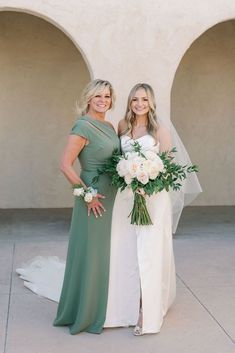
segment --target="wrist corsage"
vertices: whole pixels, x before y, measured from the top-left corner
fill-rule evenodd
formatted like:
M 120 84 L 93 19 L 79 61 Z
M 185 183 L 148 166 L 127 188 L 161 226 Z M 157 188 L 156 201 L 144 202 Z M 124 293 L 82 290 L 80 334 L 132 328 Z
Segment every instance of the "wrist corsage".
M 98 190 L 93 188 L 91 186 L 85 189 L 84 188 L 82 185 L 76 184 L 74 185 L 73 186 L 73 195 L 79 197 L 83 197 L 85 202 L 89 203 L 90 202 L 91 202 L 93 198 L 97 196 Z

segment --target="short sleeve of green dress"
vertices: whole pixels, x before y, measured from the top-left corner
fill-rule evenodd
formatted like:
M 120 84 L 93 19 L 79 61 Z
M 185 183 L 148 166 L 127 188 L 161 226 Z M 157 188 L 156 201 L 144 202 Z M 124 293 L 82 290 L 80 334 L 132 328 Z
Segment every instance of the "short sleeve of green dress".
M 77 135 L 83 137 L 87 139 L 89 138 L 89 126 L 86 124 L 88 124 L 85 120 L 81 119 L 82 120 L 77 120 L 77 121 L 73 127 L 72 128 L 70 134 L 73 135 Z
M 102 202 L 106 210 L 101 217 L 96 218 L 92 213 L 88 218 L 87 211 L 87 205 L 81 197 L 75 197 L 75 201 L 73 211 L 70 230 L 70 235 L 64 280 L 56 318 L 54 322 L 54 326 L 60 326 L 69 325 L 71 335 L 81 331 L 85 331 L 93 333 L 101 333 L 105 319 L 108 294 L 110 248 L 111 224 L 112 210 L 116 193 L 116 189 L 110 185 L 110 180 L 107 175 L 102 175 L 97 184 L 93 185 L 102 194 L 107 196 Z M 113 128 L 106 122 L 99 121 L 87 116 L 83 116 L 76 123 L 71 130 L 71 134 L 81 136 L 88 140 L 78 157 L 81 167 L 81 171 L 80 175 L 83 181 L 88 185 L 92 185 L 92 181 L 97 172 L 112 154 L 115 148 L 119 148 L 119 140 Z

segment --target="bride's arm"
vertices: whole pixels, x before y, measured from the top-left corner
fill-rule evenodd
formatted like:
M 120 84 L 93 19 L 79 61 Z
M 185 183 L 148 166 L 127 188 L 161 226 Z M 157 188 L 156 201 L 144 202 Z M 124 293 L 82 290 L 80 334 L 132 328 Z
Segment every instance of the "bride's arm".
M 172 148 L 172 141 L 170 131 L 168 128 L 163 125 L 160 125 L 157 131 L 157 140 L 159 141 L 160 147 L 160 152 L 170 151 Z

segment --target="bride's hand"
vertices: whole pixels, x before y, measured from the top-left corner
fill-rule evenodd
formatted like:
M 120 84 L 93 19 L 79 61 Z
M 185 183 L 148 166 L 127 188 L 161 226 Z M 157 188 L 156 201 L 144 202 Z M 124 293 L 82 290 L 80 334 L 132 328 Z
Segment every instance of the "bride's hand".
M 145 197 L 146 195 L 145 191 L 141 188 L 139 188 L 136 190 L 136 194 L 137 193 Z
M 105 212 L 106 211 L 103 205 L 99 200 L 99 198 L 104 199 L 105 197 L 105 196 L 101 194 L 97 194 L 97 196 L 93 198 L 91 202 L 87 203 L 88 211 L 88 216 L 90 216 L 91 211 L 93 212 L 96 218 L 97 218 L 99 214 L 99 216 L 102 216 L 103 212 Z

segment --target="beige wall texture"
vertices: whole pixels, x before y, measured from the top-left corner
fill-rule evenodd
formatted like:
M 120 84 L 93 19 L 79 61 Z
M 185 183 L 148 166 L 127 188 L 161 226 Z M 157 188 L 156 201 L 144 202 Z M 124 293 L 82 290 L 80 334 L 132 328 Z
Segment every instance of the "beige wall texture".
M 198 205 L 228 205 L 235 204 L 235 189 L 234 185 L 235 165 L 235 20 L 221 23 L 209 30 L 193 43 L 192 47 L 188 50 L 181 62 L 176 74 L 172 90 L 172 120 L 184 142 L 191 157 L 200 167 L 200 180 L 204 191 L 196 201 Z
M 0 182 L 0 207 L 64 207 L 72 204 L 71 190 L 59 171 L 59 158 L 69 130 L 74 119 L 73 108 L 82 87 L 89 79 L 95 77 L 107 78 L 114 84 L 118 97 L 116 107 L 111 116 L 115 125 L 122 116 L 125 108 L 127 95 L 132 85 L 141 81 L 149 82 L 156 91 L 158 107 L 158 115 L 169 121 L 171 114 L 171 89 L 174 81 L 172 111 L 173 119 L 184 141 L 196 162 L 202 163 L 201 173 L 204 195 L 198 200 L 198 204 L 234 204 L 234 196 L 230 191 L 230 183 L 224 183 L 218 200 L 217 194 L 218 183 L 211 181 L 209 162 L 214 141 L 209 142 L 209 149 L 204 145 L 203 154 L 208 154 L 205 160 L 201 158 L 201 151 L 195 148 L 201 143 L 201 131 L 203 123 L 208 134 L 211 123 L 212 107 L 209 91 L 204 90 L 208 97 L 203 99 L 204 105 L 208 102 L 207 110 L 210 117 L 202 123 L 197 114 L 197 110 L 188 118 L 192 124 L 197 117 L 200 122 L 191 142 L 187 139 L 188 131 L 182 129 L 182 122 L 188 109 L 186 103 L 183 109 L 182 95 L 176 95 L 175 87 L 181 86 L 182 90 L 188 85 L 187 75 L 180 75 L 191 49 L 184 55 L 197 38 L 218 23 L 235 18 L 235 0 L 208 0 L 200 1 L 176 0 L 127 0 L 68 0 L 63 2 L 59 0 L 0 0 L 0 70 L 1 74 L 0 87 L 1 91 L 0 100 L 0 161 L 1 165 Z M 195 80 L 202 80 L 209 85 L 211 79 L 207 74 L 203 77 L 203 69 Z M 221 152 L 217 164 L 229 168 L 231 158 L 226 164 Z M 222 86 L 232 88 L 231 78 L 226 76 Z M 229 36 L 231 41 L 231 34 L 223 30 L 219 35 L 222 41 Z M 222 51 L 215 50 L 218 62 L 224 47 Z M 180 63 L 180 67 L 175 78 L 175 73 Z M 197 94 L 201 95 L 198 84 Z M 232 61 L 228 70 L 232 71 Z M 193 73 L 198 74 L 195 66 Z M 208 45 L 214 48 L 212 42 Z
M 0 92 L 0 158 L 1 162 L 0 185 L 0 207 L 8 208 L 35 207 L 53 207 L 70 205 L 70 189 L 68 193 L 68 185 L 59 170 L 59 162 L 66 138 L 75 118 L 74 110 L 76 98 L 80 94 L 83 87 L 90 78 L 85 62 L 70 40 L 54 26 L 37 17 L 21 13 L 3 12 L 0 16 Z

